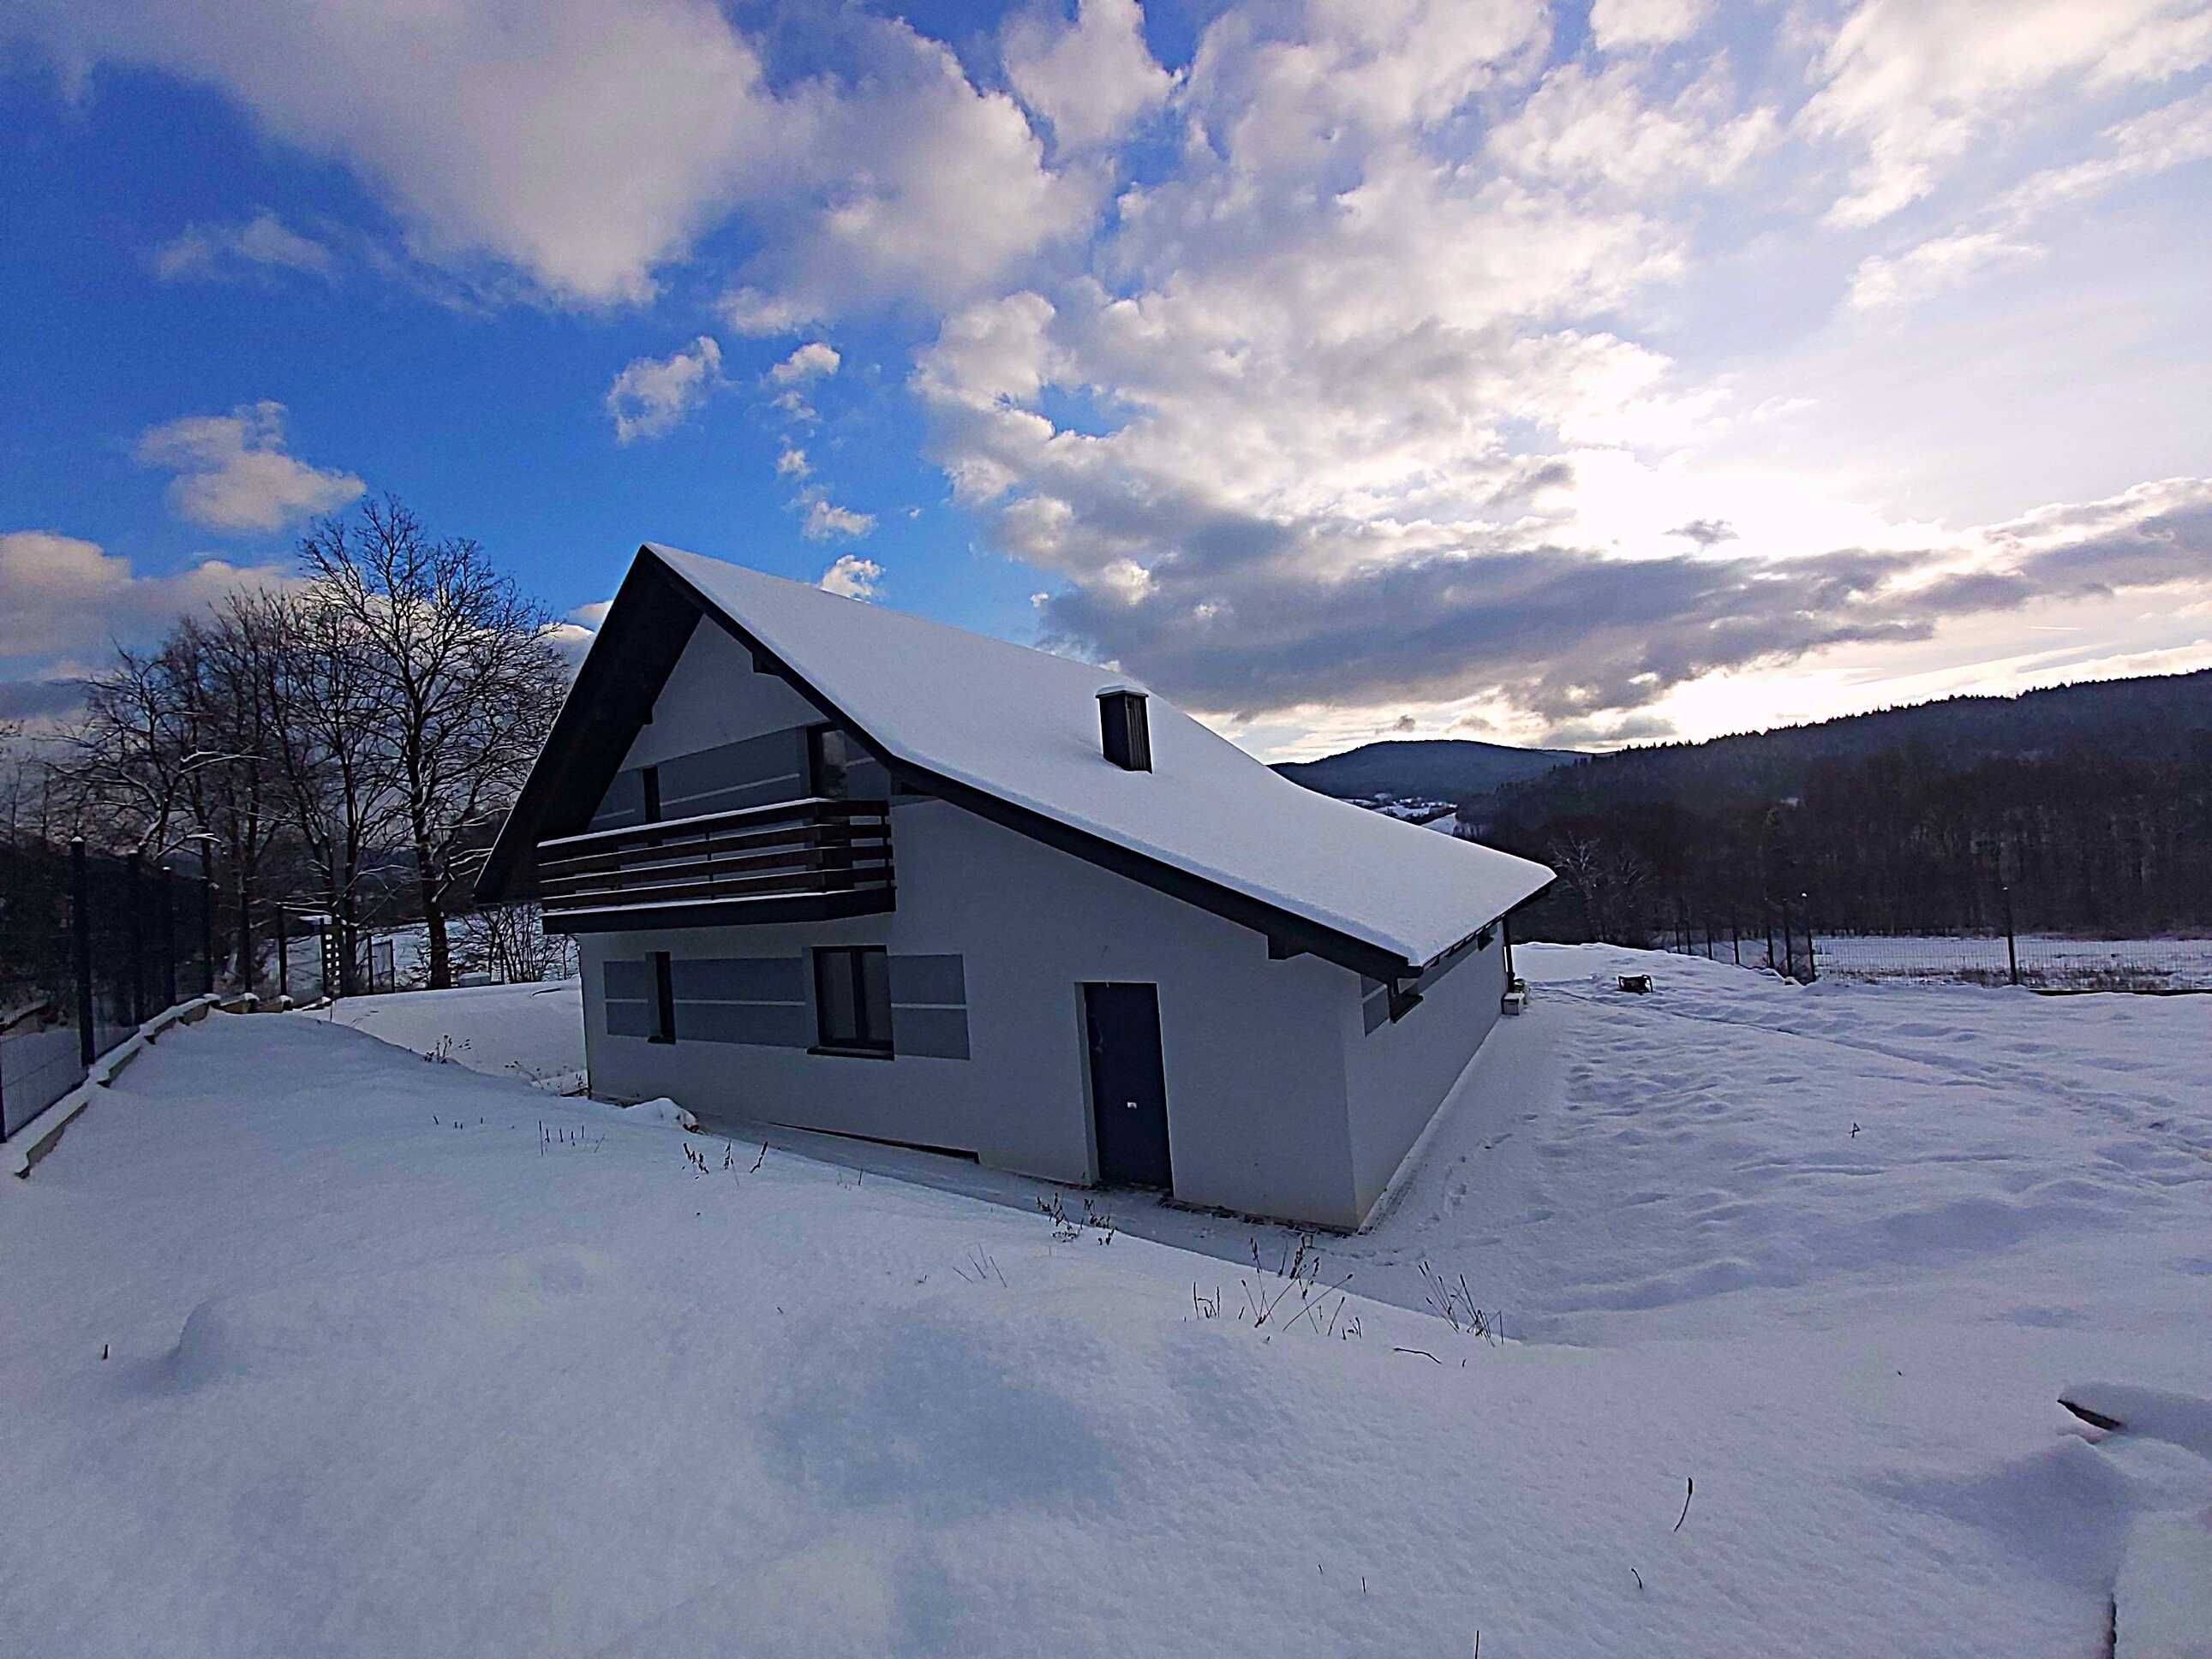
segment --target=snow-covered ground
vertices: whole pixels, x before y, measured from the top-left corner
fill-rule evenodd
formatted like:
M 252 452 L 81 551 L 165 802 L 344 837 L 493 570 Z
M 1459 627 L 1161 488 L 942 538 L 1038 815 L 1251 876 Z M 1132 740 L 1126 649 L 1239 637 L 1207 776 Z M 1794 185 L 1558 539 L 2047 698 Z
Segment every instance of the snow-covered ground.
M 584 1064 L 580 981 L 466 988 L 441 993 L 410 992 L 349 998 L 291 1017 L 349 1026 L 437 1061 L 457 1064 L 471 1070 L 558 1086 L 573 1079 L 580 1089 Z
M 11 1476 L 0 1624 L 27 1652 L 1407 1653 L 1487 1655 L 2094 1654 L 2119 1582 L 2123 1659 L 2212 1629 L 2181 1601 L 2212 1555 L 2212 1435 L 2189 1401 L 2095 1390 L 2146 1424 L 2096 1445 L 2054 1398 L 2079 1378 L 2200 1396 L 2212 1390 L 2212 1111 L 2203 1078 L 2212 1001 L 1781 981 L 1717 964 L 1589 946 L 1520 951 L 1536 1003 L 1498 1030 L 1384 1218 L 1364 1237 L 1316 1241 L 1325 1293 L 1285 1288 L 1286 1234 L 1107 1194 L 1115 1235 L 1039 1215 L 1036 1185 L 878 1149 L 842 1147 L 840 1164 L 676 1131 L 411 1054 L 316 1018 L 211 1018 L 130 1069 L 27 1181 L 0 1194 L 0 1464 Z M 1511 1341 L 1468 1334 L 1460 1281 Z M 450 1001 L 502 1033 L 517 1004 Z M 1461 1329 L 1424 1307 L 1441 1276 Z M 1655 974 L 1651 996 L 1613 988 L 1628 969 Z
M 2089 939 L 2024 933 L 2014 942 L 2023 981 L 2057 989 L 2139 988 L 2172 990 L 2212 990 L 2212 938 Z M 1819 936 L 1815 939 L 1815 957 L 1821 973 L 1861 979 L 1960 979 L 1994 983 L 2008 979 L 2011 967 L 2003 936 Z

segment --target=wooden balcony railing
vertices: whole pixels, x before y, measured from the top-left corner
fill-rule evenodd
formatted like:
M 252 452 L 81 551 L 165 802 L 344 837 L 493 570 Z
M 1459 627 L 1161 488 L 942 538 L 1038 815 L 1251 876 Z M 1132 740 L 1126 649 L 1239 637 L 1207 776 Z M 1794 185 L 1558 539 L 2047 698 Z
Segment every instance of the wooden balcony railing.
M 810 799 L 549 840 L 538 843 L 538 892 L 545 928 L 570 933 L 816 919 L 887 911 L 893 906 L 894 882 L 888 805 L 884 802 Z

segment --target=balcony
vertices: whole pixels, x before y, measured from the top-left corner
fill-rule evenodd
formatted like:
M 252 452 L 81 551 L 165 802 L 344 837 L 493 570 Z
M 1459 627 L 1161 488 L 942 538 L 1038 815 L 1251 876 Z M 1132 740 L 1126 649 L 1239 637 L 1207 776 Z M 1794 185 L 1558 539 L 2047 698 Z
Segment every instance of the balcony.
M 537 843 L 539 896 L 545 930 L 568 933 L 811 921 L 889 912 L 895 905 L 888 803 L 811 798 L 763 806 L 552 839 Z

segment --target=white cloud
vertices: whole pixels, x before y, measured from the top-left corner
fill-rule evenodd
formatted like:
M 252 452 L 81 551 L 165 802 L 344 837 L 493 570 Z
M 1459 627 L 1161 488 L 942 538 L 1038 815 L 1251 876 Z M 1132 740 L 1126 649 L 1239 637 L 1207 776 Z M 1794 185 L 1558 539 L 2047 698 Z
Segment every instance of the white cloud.
M 1897 254 L 1865 258 L 1855 272 L 1847 302 L 1856 310 L 1870 310 L 1907 304 L 1962 285 L 1985 270 L 2034 263 L 2048 251 L 2029 235 L 2041 220 L 2064 209 L 2078 212 L 2089 202 L 2119 185 L 2212 156 L 2212 89 L 2203 89 L 2108 127 L 2100 135 L 2103 151 L 2081 160 L 2039 169 L 2002 193 L 1979 217 L 1980 228 L 1963 228 L 1924 240 Z
M 275 270 L 287 270 L 330 279 L 337 270 L 337 257 L 326 245 L 289 229 L 274 213 L 265 210 L 239 224 L 192 223 L 157 249 L 153 257 L 154 273 L 163 281 L 224 278 Z
M 46 664 L 63 653 L 98 650 L 114 636 L 132 641 L 158 633 L 181 613 L 198 609 L 238 588 L 280 585 L 288 576 L 279 566 L 242 567 L 210 559 L 179 573 L 161 576 L 138 576 L 128 558 L 106 553 L 95 543 L 45 530 L 0 532 L 0 586 L 9 599 L 0 609 L 0 659 L 26 659 Z
M 641 438 L 659 438 L 672 431 L 692 412 L 702 405 L 722 384 L 720 345 L 711 337 L 703 335 L 665 359 L 635 358 L 616 375 L 604 398 L 605 410 L 614 422 L 617 441 L 625 445 Z
M 803 498 L 806 507 L 801 531 L 807 539 L 819 541 L 843 538 L 859 539 L 871 534 L 878 524 L 874 515 L 838 507 L 817 493 Z
M 1608 52 L 1672 44 L 1686 39 L 1700 27 L 1711 9 L 1711 0 L 1594 0 L 1590 9 L 1590 29 L 1599 49 Z
M 342 5 L 244 4 L 210 11 L 193 0 L 153 0 L 125 9 L 33 0 L 33 23 L 59 57 L 76 65 L 104 60 L 145 64 L 227 92 L 276 139 L 351 166 L 391 204 L 418 254 L 441 262 L 489 258 L 520 270 L 550 295 L 587 304 L 641 300 L 654 291 L 653 268 L 684 253 L 692 239 L 737 198 L 778 186 L 784 168 L 809 150 L 811 113 L 769 91 L 756 51 L 710 0 L 542 0 L 532 5 L 370 0 Z
M 766 243 L 725 297 L 721 313 L 731 325 L 750 333 L 775 334 L 860 307 L 902 301 L 953 305 L 1015 270 L 1048 247 L 1072 240 L 1091 226 L 1103 199 L 1108 177 L 1094 167 L 1048 168 L 1041 142 L 1012 97 L 975 87 L 951 50 L 897 20 L 865 19 L 854 24 L 859 73 L 850 85 L 813 84 L 803 95 L 811 138 L 805 163 L 791 168 L 792 191 L 757 210 Z
M 1812 136 L 1846 140 L 1861 151 L 1847 191 L 1829 211 L 1832 223 L 1850 228 L 1875 223 L 1934 191 L 1940 178 L 2002 118 L 2033 119 L 2063 105 L 2051 95 L 2069 85 L 2109 86 L 2166 79 L 2212 61 L 2212 18 L 2197 0 L 2011 0 L 1994 7 L 1976 0 L 1863 0 L 1830 38 L 1816 67 L 1820 89 L 1802 111 L 1802 127 Z
M 141 464 L 173 472 L 167 495 L 173 510 L 189 522 L 228 534 L 268 533 L 315 514 L 340 508 L 364 494 L 365 485 L 356 475 L 307 465 L 285 453 L 283 404 L 269 400 L 237 406 L 229 415 L 187 416 L 149 429 L 139 438 L 133 453 Z
M 1648 200 L 1656 194 L 1723 183 L 1775 137 L 1779 128 L 1772 111 L 1760 106 L 1738 113 L 1724 75 L 1703 76 L 1671 98 L 1652 96 L 1634 64 L 1616 64 L 1594 74 L 1577 62 L 1553 69 L 1513 116 L 1492 129 L 1488 145 L 1492 155 L 1525 176 L 1569 184 L 1600 182 Z
M 878 586 L 884 574 L 882 567 L 874 562 L 850 553 L 839 556 L 824 572 L 817 585 L 825 592 L 858 599 L 871 599 L 877 596 Z
M 1856 270 L 1847 300 L 1855 310 L 1874 310 L 1916 301 L 1954 287 L 1993 267 L 2033 262 L 2042 251 L 2032 244 L 2014 240 L 1999 232 L 1980 232 L 1931 239 L 1893 257 L 1869 257 Z
M 787 444 L 779 453 L 775 465 L 775 470 L 778 477 L 802 479 L 811 475 L 811 468 L 805 449 Z
M 1135 0 L 1081 0 L 1073 22 L 1039 9 L 1018 13 L 1002 31 L 1002 54 L 1008 79 L 1022 102 L 1052 125 L 1057 144 L 1065 151 L 1087 149 L 1118 139 L 1137 118 L 1166 101 L 1176 80 L 1153 59 L 1143 35 L 1143 13 Z
M 799 347 L 769 370 L 769 380 L 780 386 L 802 385 L 814 379 L 829 377 L 836 374 L 842 361 L 840 354 L 826 343 L 815 341 Z

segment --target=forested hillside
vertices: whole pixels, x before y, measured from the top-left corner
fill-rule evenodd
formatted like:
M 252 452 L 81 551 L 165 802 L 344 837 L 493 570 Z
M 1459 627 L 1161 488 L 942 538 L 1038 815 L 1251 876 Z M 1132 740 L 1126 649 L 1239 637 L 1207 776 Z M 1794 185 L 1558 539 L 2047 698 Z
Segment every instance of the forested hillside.
M 1823 929 L 1917 932 L 2000 926 L 2008 896 L 2020 927 L 2136 933 L 2212 925 L 2212 672 L 2044 690 L 2010 697 L 1969 697 L 1698 744 L 1663 744 L 1589 758 L 1464 804 L 1462 818 L 1487 842 L 1550 862 L 1563 879 L 1527 925 L 1551 937 L 1601 934 L 1625 939 L 1667 924 L 1685 907 L 1699 918 L 1741 915 L 1747 926 L 1763 903 L 1805 904 Z

